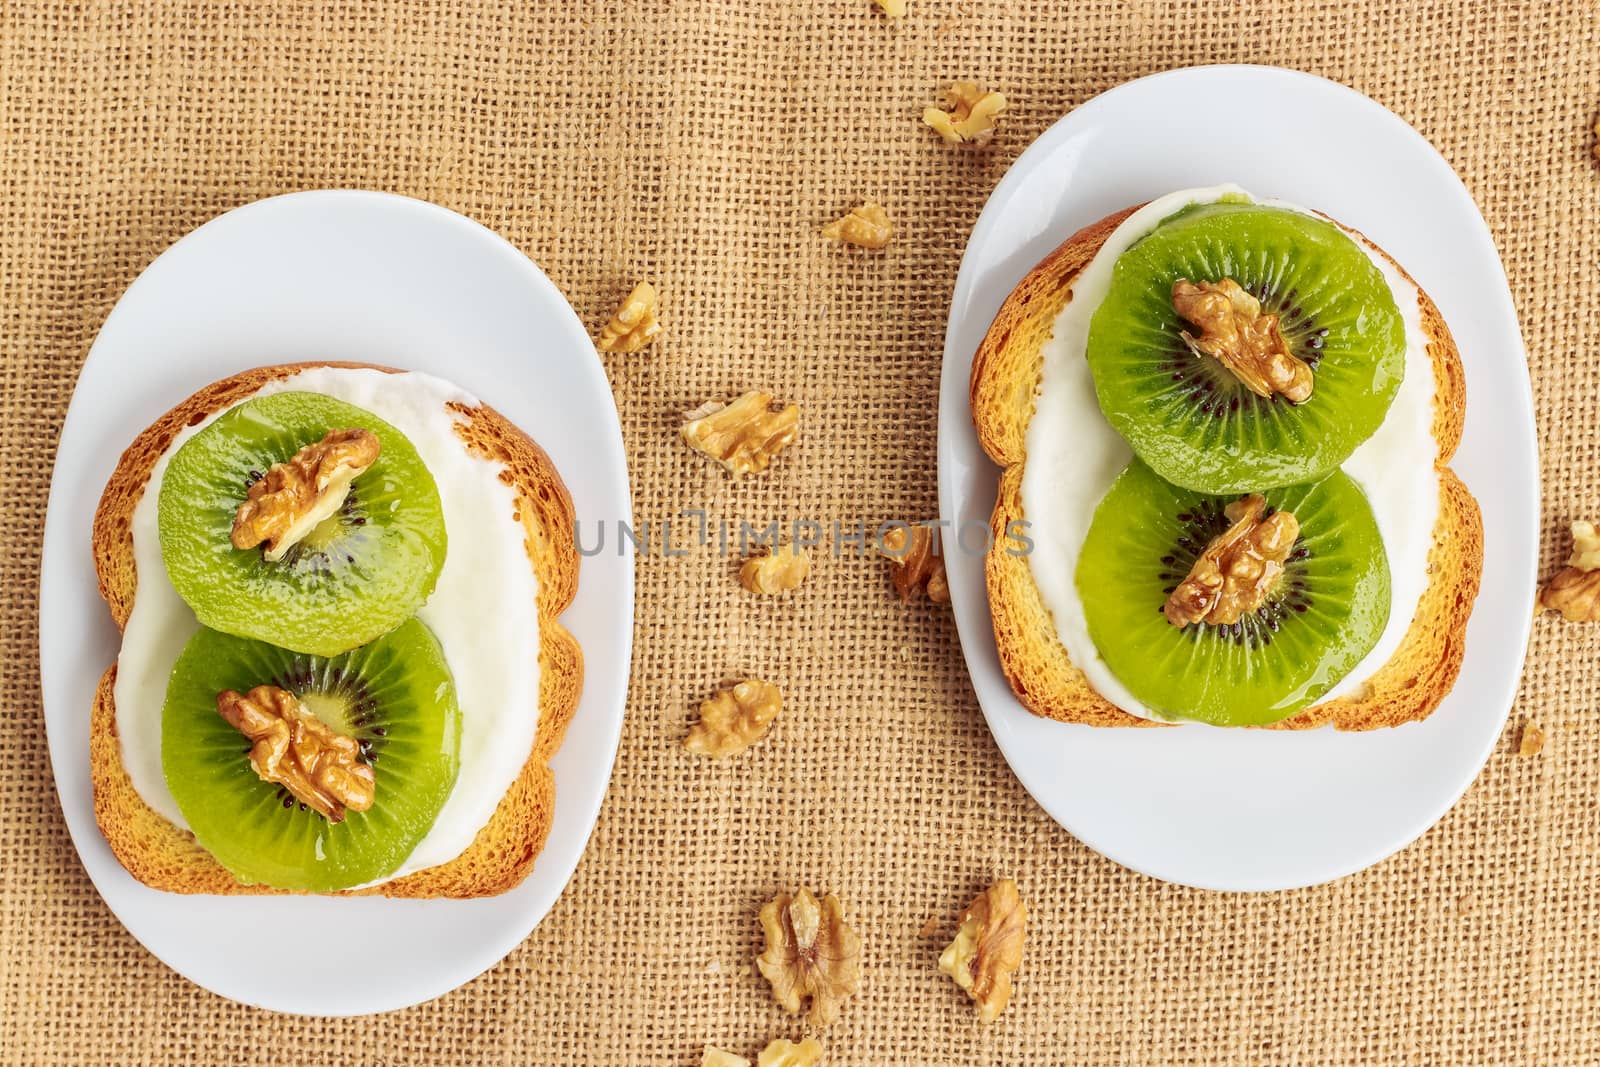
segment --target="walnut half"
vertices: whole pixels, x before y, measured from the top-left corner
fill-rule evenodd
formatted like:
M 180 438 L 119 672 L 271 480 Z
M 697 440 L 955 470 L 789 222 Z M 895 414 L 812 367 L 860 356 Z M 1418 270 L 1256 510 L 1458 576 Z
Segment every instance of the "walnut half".
M 792 443 L 797 435 L 799 408 L 791 404 L 776 413 L 768 410 L 774 399 L 767 393 L 753 391 L 746 393 L 731 403 L 710 402 L 687 414 L 681 432 L 684 439 L 694 449 L 718 461 L 735 477 L 764 471 L 778 452 Z
M 923 112 L 922 121 L 937 132 L 945 142 L 953 144 L 973 143 L 982 145 L 992 138 L 997 117 L 1007 106 L 1006 98 L 997 92 L 983 90 L 975 82 L 963 81 L 952 84 L 946 92 L 946 110 L 928 106 Z
M 897 18 L 904 17 L 907 12 L 907 0 L 873 0 L 888 18 Z
M 728 1051 L 707 1045 L 704 1049 L 700 1067 L 751 1067 L 751 1061 Z
M 1600 534 L 1592 522 L 1578 521 L 1571 524 L 1573 548 L 1566 567 L 1555 575 L 1539 594 L 1535 606 L 1536 614 L 1548 610 L 1558 610 L 1568 621 L 1600 621 Z
M 1025 934 L 1026 910 L 1014 881 L 1003 878 L 975 898 L 962 915 L 957 935 L 940 957 L 938 966 L 977 1002 L 981 1022 L 992 1022 L 1005 1009 L 1011 994 L 1011 974 L 1020 966 Z
M 597 343 L 599 349 L 606 352 L 637 353 L 649 346 L 662 331 L 657 315 L 659 301 L 656 291 L 650 283 L 642 281 L 636 285 L 603 328 Z
M 756 679 L 750 679 L 717 693 L 700 706 L 700 721 L 692 726 L 684 742 L 685 749 L 693 753 L 719 759 L 738 754 L 765 736 L 774 720 L 781 710 L 781 693 L 776 685 Z
M 1190 349 L 1216 359 L 1253 393 L 1267 399 L 1279 394 L 1297 405 L 1312 395 L 1314 380 L 1311 366 L 1291 353 L 1280 331 L 1276 314 L 1262 314 L 1259 301 L 1230 277 L 1218 283 L 1176 280 L 1172 288 L 1172 302 L 1176 313 L 1202 331 L 1198 339 L 1185 330 L 1179 334 Z
M 902 601 L 909 600 L 916 591 L 925 592 L 929 600 L 936 603 L 950 603 L 950 596 L 944 562 L 940 550 L 940 539 L 933 528 L 920 524 L 907 528 L 893 527 L 882 536 L 879 551 L 893 562 L 891 580 Z
M 253 743 L 248 759 L 260 779 L 282 785 L 298 800 L 336 824 L 343 821 L 347 809 L 359 812 L 371 809 L 375 796 L 374 770 L 360 759 L 360 745 L 354 738 L 338 733 L 321 721 L 293 693 L 275 686 L 261 685 L 244 694 L 226 689 L 216 696 L 219 715 Z
M 766 938 L 766 949 L 756 962 L 761 974 L 768 980 L 779 1004 L 789 1013 L 799 1013 L 806 998 L 811 999 L 810 1022 L 818 1027 L 831 1023 L 837 1016 L 841 1003 L 859 987 L 860 938 L 843 922 L 842 907 L 834 894 L 826 895 L 820 903 L 807 889 L 795 894 L 780 893 L 763 907 L 759 916 Z
M 319 441 L 302 447 L 291 458 L 272 467 L 247 489 L 247 497 L 237 510 L 231 533 L 231 545 L 242 550 L 265 544 L 264 558 L 275 563 L 320 523 L 338 512 L 345 502 L 352 482 L 375 463 L 381 451 L 378 436 L 363 428 L 332 429 Z
M 750 592 L 765 595 L 774 595 L 792 591 L 800 586 L 810 574 L 811 562 L 805 551 L 791 542 L 775 547 L 766 555 L 747 559 L 740 569 L 740 583 Z
M 1265 498 L 1252 494 L 1228 505 L 1224 513 L 1232 525 L 1208 544 L 1181 583 L 1170 594 L 1162 609 L 1169 622 L 1181 629 L 1193 623 L 1228 625 L 1260 607 L 1276 586 L 1299 533 L 1299 523 L 1291 512 L 1280 510 L 1264 518 Z

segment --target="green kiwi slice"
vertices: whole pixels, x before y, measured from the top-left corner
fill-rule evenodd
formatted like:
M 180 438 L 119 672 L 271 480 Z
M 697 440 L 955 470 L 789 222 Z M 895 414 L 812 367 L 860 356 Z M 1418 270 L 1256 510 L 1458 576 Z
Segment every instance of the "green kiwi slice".
M 396 870 L 428 832 L 455 783 L 459 764 L 459 714 L 454 684 L 437 638 L 414 618 L 374 642 L 332 658 L 294 652 L 203 628 L 188 643 L 171 673 L 162 722 L 162 757 L 165 780 L 198 842 L 241 881 L 289 890 L 329 892 L 382 879 Z M 284 787 L 260 779 L 247 757 L 252 743 L 217 713 L 217 694 L 228 689 L 243 693 L 259 685 L 274 685 L 294 693 L 329 727 L 356 740 L 375 777 L 374 803 L 366 812 L 348 811 L 337 824 L 300 804 Z
M 205 627 L 303 652 L 330 657 L 371 641 L 413 615 L 433 589 L 446 555 L 446 532 L 437 485 L 411 443 L 399 430 L 365 410 L 321 394 L 286 392 L 250 399 L 227 411 L 184 444 L 171 458 L 161 486 L 158 514 L 161 546 L 168 577 Z M 353 481 L 343 506 L 274 563 L 261 548 L 237 549 L 230 540 L 233 521 L 251 485 L 273 466 L 335 429 L 363 428 L 378 436 L 381 450 L 376 462 Z
M 1102 412 L 1142 460 L 1170 483 L 1213 493 L 1242 493 L 1317 480 L 1337 468 L 1382 422 L 1404 375 L 1406 339 L 1400 311 L 1382 273 L 1351 237 L 1327 221 L 1286 209 L 1225 202 L 1187 208 L 1126 249 L 1113 265 L 1111 286 L 1091 320 L 1086 352 Z M 1177 280 L 1217 283 L 1229 278 L 1260 301 L 1262 314 L 1275 314 L 1288 349 L 1312 369 L 1312 394 L 1301 403 L 1254 393 L 1217 360 L 1193 348 L 1182 335 L 1198 329 L 1175 312 L 1171 290 Z
M 1136 459 L 1117 478 L 1097 508 L 1076 566 L 1076 582 L 1091 639 L 1110 670 L 1140 702 L 1160 715 L 1224 725 L 1264 724 L 1280 720 L 1313 703 L 1349 673 L 1380 639 L 1390 613 L 1390 578 L 1386 555 L 1371 508 L 1358 485 L 1340 471 L 1319 482 L 1264 490 L 1268 510 L 1291 510 L 1301 529 L 1275 590 L 1257 610 L 1226 626 L 1195 622 L 1180 630 L 1161 610 L 1173 588 L 1187 576 L 1197 556 L 1230 525 L 1223 511 L 1237 496 L 1206 494 L 1170 485 Z

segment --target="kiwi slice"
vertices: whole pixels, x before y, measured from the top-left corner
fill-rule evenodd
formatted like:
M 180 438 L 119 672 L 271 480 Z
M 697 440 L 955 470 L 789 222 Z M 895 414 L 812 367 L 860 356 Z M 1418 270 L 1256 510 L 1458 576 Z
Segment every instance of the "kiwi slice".
M 1168 482 L 1212 493 L 1239 493 L 1318 480 L 1338 467 L 1381 424 L 1404 375 L 1406 342 L 1403 320 L 1384 276 L 1351 237 L 1329 222 L 1291 210 L 1236 203 L 1216 203 L 1185 209 L 1131 246 L 1114 263 L 1109 291 L 1091 319 L 1086 352 L 1102 411 L 1142 460 Z M 1255 394 L 1217 360 L 1190 346 L 1182 335 L 1197 329 L 1174 311 L 1172 290 L 1176 280 L 1217 283 L 1229 278 L 1260 301 L 1262 314 L 1276 314 L 1288 350 L 1312 368 L 1312 394 L 1300 403 Z
M 414 618 L 371 643 L 332 658 L 294 652 L 203 628 L 188 643 L 171 673 L 162 722 L 162 759 L 166 782 L 199 843 L 241 881 L 289 890 L 328 892 L 382 879 L 396 870 L 428 832 L 455 783 L 459 764 L 459 715 L 454 683 L 436 637 Z M 274 685 L 293 692 L 329 727 L 355 739 L 377 782 L 373 806 L 365 812 L 348 811 L 338 824 L 301 805 L 284 787 L 260 779 L 248 759 L 251 743 L 217 713 L 217 695 L 224 690 L 244 692 L 258 685 Z
M 1341 471 L 1315 483 L 1264 490 L 1268 510 L 1291 510 L 1301 529 L 1275 590 L 1259 608 L 1227 626 L 1195 622 L 1180 630 L 1161 610 L 1173 588 L 1186 577 L 1199 554 L 1230 525 L 1223 509 L 1237 497 L 1211 495 L 1172 486 L 1136 459 L 1117 478 L 1097 508 L 1076 566 L 1076 581 L 1090 636 L 1108 667 L 1138 700 L 1160 715 L 1224 725 L 1264 724 L 1280 720 L 1311 704 L 1341 680 L 1374 647 L 1386 626 L 1390 609 L 1390 579 L 1386 555 L 1371 508 L 1359 486 Z
M 413 615 L 433 589 L 446 555 L 446 531 L 436 483 L 409 440 L 399 430 L 365 410 L 321 394 L 289 391 L 248 400 L 227 411 L 183 445 L 167 466 L 159 498 L 159 532 L 165 567 L 174 586 L 205 627 L 295 650 L 330 657 L 371 641 Z M 341 510 L 323 521 L 275 563 L 260 548 L 238 549 L 229 540 L 235 516 L 249 489 L 270 468 L 340 428 L 363 428 L 378 436 L 381 450 L 377 462 L 354 480 Z

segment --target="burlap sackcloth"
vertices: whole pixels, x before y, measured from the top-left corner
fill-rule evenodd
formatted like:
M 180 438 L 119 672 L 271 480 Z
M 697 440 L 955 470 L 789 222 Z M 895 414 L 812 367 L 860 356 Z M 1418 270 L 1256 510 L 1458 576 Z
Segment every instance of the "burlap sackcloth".
M 801 515 L 848 522 L 934 516 L 936 401 L 946 306 L 967 234 L 995 181 L 1044 127 L 1094 94 L 1154 70 L 1206 62 L 1270 62 L 1323 74 L 1366 92 L 1419 127 L 1462 175 L 1495 232 L 1523 320 L 1542 435 L 1546 574 L 1565 551 L 1565 521 L 1600 512 L 1599 181 L 1589 128 L 1600 105 L 1600 13 L 1582 0 L 1475 3 L 1153 3 L 1136 0 L 910 0 L 911 16 L 890 25 L 868 0 L 431 4 L 6 4 L 0 7 L 0 687 L 0 1058 L 9 1063 L 695 1064 L 706 1040 L 752 1055 L 769 1037 L 800 1034 L 755 971 L 758 905 L 781 886 L 836 891 L 864 942 L 864 987 L 822 1037 L 834 1064 L 1579 1064 L 1599 1057 L 1600 724 L 1593 706 L 1600 628 L 1540 620 L 1512 727 L 1463 801 L 1418 843 L 1372 870 L 1311 891 L 1221 896 L 1141 878 L 1093 854 L 1044 816 L 1008 772 L 975 706 L 948 609 L 894 601 L 881 562 L 827 559 L 792 601 L 756 601 L 715 553 L 639 560 L 636 646 L 627 721 L 607 803 L 581 867 L 545 923 L 500 966 L 436 1003 L 371 1020 L 323 1021 L 273 1016 L 208 995 L 158 963 L 111 918 L 79 866 L 52 790 L 37 682 L 36 580 L 52 450 L 80 364 L 108 310 L 138 272 L 177 237 L 222 211 L 277 192 L 333 186 L 394 190 L 466 212 L 528 251 L 594 327 L 641 276 L 663 293 L 663 342 L 645 355 L 606 357 L 627 441 L 637 518 L 657 520 L 699 505 L 735 522 Z M 933 962 L 965 901 L 1001 873 L 1017 877 L 1032 914 L 1011 1009 L 989 1028 Z M 802 405 L 803 440 L 766 476 L 734 484 L 675 437 L 678 411 L 758 386 Z M 725 678 L 751 672 L 782 684 L 789 708 L 762 746 L 723 764 L 689 758 L 679 745 L 694 704 Z M 1002 89 L 1013 103 L 990 147 L 954 151 L 917 124 L 920 109 L 960 76 Z M 818 240 L 819 226 L 866 196 L 889 206 L 897 237 L 882 255 L 847 254 Z M 1515 755 L 1516 725 L 1531 717 L 1550 732 L 1539 758 Z M 1261 130 L 1316 166 L 1316 130 Z

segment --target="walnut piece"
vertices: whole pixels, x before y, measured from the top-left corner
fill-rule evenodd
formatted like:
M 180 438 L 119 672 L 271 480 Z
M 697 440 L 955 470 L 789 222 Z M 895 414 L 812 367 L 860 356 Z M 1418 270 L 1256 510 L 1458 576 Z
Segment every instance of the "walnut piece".
M 1025 934 L 1026 910 L 1013 880 L 1002 879 L 977 896 L 962 914 L 957 935 L 939 958 L 939 967 L 977 1002 L 980 1022 L 993 1022 L 1007 1005 L 1011 994 L 1011 974 L 1020 966 Z
M 797 434 L 799 407 L 791 404 L 777 412 L 769 411 L 773 398 L 767 393 L 752 390 L 730 403 L 710 402 L 687 414 L 680 433 L 691 447 L 715 459 L 736 477 L 765 470 L 775 455 L 794 441 Z
M 1224 514 L 1232 524 L 1226 531 L 1213 538 L 1166 601 L 1162 609 L 1169 622 L 1180 629 L 1197 622 L 1227 626 L 1260 607 L 1276 586 L 1299 533 L 1299 523 L 1291 512 L 1279 510 L 1264 518 L 1265 498 L 1251 494 L 1226 506 Z
M 1218 283 L 1178 280 L 1173 283 L 1172 300 L 1175 312 L 1202 331 L 1198 339 L 1185 330 L 1180 335 L 1190 349 L 1215 358 L 1253 393 L 1267 399 L 1279 394 L 1297 405 L 1311 396 L 1314 382 L 1311 366 L 1291 353 L 1280 331 L 1277 314 L 1262 314 L 1259 301 L 1229 277 Z
M 824 1051 L 822 1046 L 816 1039 L 808 1037 L 797 1043 L 784 1039 L 775 1039 L 759 1055 L 756 1067 L 815 1067 L 822 1062 Z
M 946 108 L 927 107 L 922 113 L 923 122 L 935 130 L 947 143 L 956 144 L 970 143 L 984 144 L 993 136 L 996 119 L 1007 106 L 1006 98 L 1000 93 L 981 89 L 976 83 L 964 81 L 952 84 L 946 92 Z
M 649 346 L 662 331 L 657 316 L 659 301 L 656 291 L 650 283 L 642 281 L 635 286 L 603 328 L 597 343 L 599 349 L 607 352 L 636 353 Z
M 810 1023 L 821 1027 L 836 1019 L 841 1003 L 859 987 L 860 939 L 843 921 L 841 904 L 833 894 L 826 895 L 820 903 L 804 888 L 796 895 L 781 893 L 763 907 L 759 916 L 766 938 L 766 949 L 757 961 L 758 969 L 771 985 L 776 1001 L 789 1013 L 798 1013 L 806 997 L 811 998 Z
M 222 718 L 253 742 L 248 761 L 261 779 L 284 786 L 296 799 L 334 823 L 342 822 L 347 809 L 360 812 L 370 809 L 376 796 L 374 770 L 362 760 L 357 740 L 337 732 L 317 718 L 294 693 L 275 686 L 260 685 L 243 694 L 227 689 L 217 695 L 217 709 Z
M 873 201 L 867 201 L 837 220 L 824 226 L 821 233 L 824 238 L 868 249 L 881 249 L 889 243 L 893 234 L 893 226 L 885 208 Z
M 704 1050 L 700 1067 L 751 1067 L 751 1061 L 745 1058 L 715 1047 L 707 1045 Z
M 895 527 L 886 532 L 881 539 L 878 551 L 893 562 L 891 580 L 902 601 L 908 600 L 918 591 L 924 592 L 930 601 L 937 603 L 950 603 L 950 596 L 944 562 L 940 550 L 940 538 L 933 528 L 918 523 L 908 530 L 904 527 Z
M 684 747 L 693 753 L 719 759 L 737 754 L 764 737 L 781 709 L 781 693 L 774 684 L 750 678 L 729 689 L 721 690 L 700 706 L 700 721 L 692 726 L 684 742 Z
M 1543 749 L 1546 738 L 1545 731 L 1535 722 L 1529 720 L 1524 723 L 1519 737 L 1518 750 L 1519 756 L 1530 757 L 1537 755 Z
M 792 591 L 800 586 L 810 574 L 811 562 L 804 550 L 791 542 L 772 548 L 766 556 L 753 557 L 745 561 L 740 570 L 740 583 L 750 592 L 765 595 L 774 595 Z
M 1555 575 L 1546 585 L 1536 600 L 1535 614 L 1550 610 L 1559 611 L 1568 621 L 1600 621 L 1600 534 L 1592 522 L 1578 521 L 1571 524 L 1573 548 L 1566 567 Z
M 874 0 L 877 6 L 890 18 L 904 17 L 907 12 L 907 0 Z
M 374 465 L 381 451 L 378 437 L 366 429 L 333 429 L 318 442 L 302 447 L 289 460 L 273 465 L 263 476 L 248 487 L 246 500 L 238 507 L 231 533 L 231 545 L 242 550 L 265 544 L 264 557 L 276 563 L 320 523 L 338 512 L 345 502 L 352 481 Z

